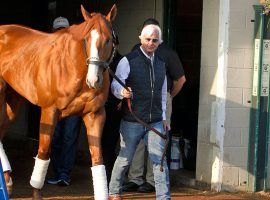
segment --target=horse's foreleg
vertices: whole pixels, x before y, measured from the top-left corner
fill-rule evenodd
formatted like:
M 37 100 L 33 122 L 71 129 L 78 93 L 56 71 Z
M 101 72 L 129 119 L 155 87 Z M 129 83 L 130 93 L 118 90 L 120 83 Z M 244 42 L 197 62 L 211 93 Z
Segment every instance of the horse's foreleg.
M 50 160 L 50 146 L 54 129 L 57 121 L 58 114 L 56 110 L 51 108 L 46 108 L 48 109 L 42 109 L 41 112 L 40 128 L 39 139 L 39 145 L 38 154 L 35 159 L 35 165 L 32 174 L 31 178 L 30 183 L 33 188 L 33 199 L 38 200 L 42 199 L 41 196 L 41 188 L 43 187 L 49 164 Z
M 103 164 L 102 154 L 101 141 L 102 132 L 106 116 L 104 108 L 99 111 L 93 114 L 93 113 L 85 115 L 83 118 L 87 131 L 88 142 L 89 144 L 89 149 L 91 157 L 92 162 L 92 166 L 91 170 L 92 170 L 93 183 L 95 199 L 98 200 L 107 200 L 108 198 L 108 194 L 107 181 L 105 167 Z

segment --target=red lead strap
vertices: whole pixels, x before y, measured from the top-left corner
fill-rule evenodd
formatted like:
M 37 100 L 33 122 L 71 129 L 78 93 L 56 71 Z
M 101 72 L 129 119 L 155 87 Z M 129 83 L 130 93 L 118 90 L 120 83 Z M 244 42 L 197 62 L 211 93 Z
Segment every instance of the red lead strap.
M 137 120 L 136 121 L 143 125 L 145 127 L 149 130 L 153 131 L 155 133 L 165 140 L 165 145 L 161 160 L 161 164 L 160 171 L 163 172 L 163 165 L 169 141 L 168 136 L 167 129 L 165 134 L 166 135 L 164 135 L 154 128 L 152 127 L 148 124 L 143 121 L 136 116 L 132 109 L 132 105 L 131 100 L 129 97 L 127 100 L 128 108 L 133 117 Z M 108 70 L 110 75 L 115 79 L 117 80 L 119 84 L 125 88 L 126 90 L 130 91 L 128 87 L 119 79 L 109 67 L 107 67 Z

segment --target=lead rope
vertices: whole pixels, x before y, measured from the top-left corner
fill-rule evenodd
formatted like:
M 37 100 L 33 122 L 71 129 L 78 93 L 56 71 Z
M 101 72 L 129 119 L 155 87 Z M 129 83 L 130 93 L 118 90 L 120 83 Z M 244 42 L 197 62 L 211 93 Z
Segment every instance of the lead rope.
M 165 145 L 161 160 L 161 162 L 160 171 L 163 172 L 163 165 L 169 141 L 168 137 L 168 133 L 166 129 L 165 131 L 165 135 L 164 135 L 154 128 L 137 117 L 135 113 L 133 112 L 132 107 L 132 103 L 130 98 L 127 98 L 128 108 L 133 117 L 140 123 L 145 127 L 150 130 L 157 134 L 158 135 L 163 139 L 165 140 Z M 111 67 L 107 67 L 109 73 L 113 78 L 117 80 L 119 84 L 125 88 L 126 90 L 130 92 L 130 89 L 118 78 L 110 68 Z

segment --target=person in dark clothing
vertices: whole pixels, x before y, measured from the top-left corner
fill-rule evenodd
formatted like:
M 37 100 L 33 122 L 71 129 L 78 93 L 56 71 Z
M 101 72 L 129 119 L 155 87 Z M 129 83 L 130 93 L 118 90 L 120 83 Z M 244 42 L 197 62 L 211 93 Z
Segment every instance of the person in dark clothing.
M 144 159 L 145 155 L 148 155 L 145 149 L 145 145 L 142 140 L 138 146 L 135 153 L 132 163 L 129 169 L 128 176 L 128 182 L 124 185 L 122 189 L 127 192 L 136 191 L 144 193 L 151 192 L 155 191 L 154 183 L 154 179 L 152 163 L 150 159 Z M 172 109 L 172 99 L 181 89 L 186 80 L 185 77 L 183 67 L 181 62 L 176 52 L 169 47 L 163 42 L 159 46 L 156 51 L 156 55 L 160 57 L 164 61 L 166 65 L 167 85 L 167 98 L 166 119 L 170 130 L 170 120 Z M 143 27 L 147 25 L 152 24 L 159 26 L 159 22 L 156 19 L 150 18 L 144 21 Z M 146 171 L 145 178 L 144 177 L 145 160 L 147 160 L 147 167 Z M 132 50 L 135 50 L 139 48 L 141 44 L 136 44 Z
M 120 132 L 119 134 L 119 129 L 121 118 L 121 101 L 112 94 L 111 90 L 109 90 L 109 93 L 107 101 L 105 105 L 106 115 L 106 120 L 104 125 L 101 143 L 102 143 L 103 159 L 104 164 L 106 168 L 106 173 L 108 184 L 110 181 L 111 174 L 113 167 L 114 163 L 116 159 L 117 155 L 116 150 L 117 152 L 117 145 L 119 140 Z M 111 62 L 110 66 L 111 69 L 114 73 L 119 62 L 123 56 L 118 52 L 119 44 L 118 38 L 116 35 L 116 47 L 117 51 L 112 63 Z M 112 79 L 110 76 L 110 80 L 112 81 Z
M 81 117 L 77 116 L 70 116 L 63 119 L 57 123 L 53 137 L 52 142 L 51 158 L 54 175 L 46 180 L 47 183 L 55 185 L 57 184 L 63 186 L 69 186 L 71 182 L 70 174 L 73 167 L 75 163 L 79 134 L 81 126 L 82 121 Z M 67 19 L 63 17 L 59 17 L 54 20 L 53 25 L 53 32 L 69 26 L 69 23 Z

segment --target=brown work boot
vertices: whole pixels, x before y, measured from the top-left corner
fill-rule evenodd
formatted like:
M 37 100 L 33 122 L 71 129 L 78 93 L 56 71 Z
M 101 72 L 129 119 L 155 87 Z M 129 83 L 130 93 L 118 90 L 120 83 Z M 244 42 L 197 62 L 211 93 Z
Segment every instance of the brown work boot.
M 115 195 L 110 195 L 108 200 L 122 200 L 122 197 L 118 194 L 113 194 Z

